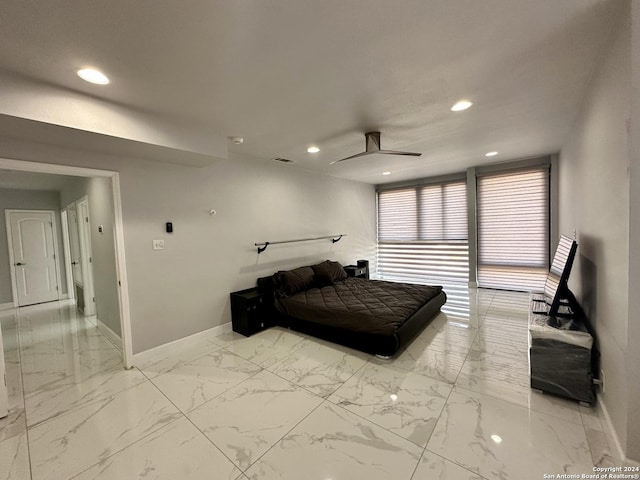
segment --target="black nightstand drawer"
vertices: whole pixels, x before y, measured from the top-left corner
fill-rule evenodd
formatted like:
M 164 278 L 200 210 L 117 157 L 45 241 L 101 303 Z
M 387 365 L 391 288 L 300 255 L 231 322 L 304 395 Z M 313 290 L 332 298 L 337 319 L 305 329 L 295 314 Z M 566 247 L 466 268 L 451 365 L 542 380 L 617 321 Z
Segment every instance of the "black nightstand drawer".
M 259 331 L 267 328 L 271 326 L 271 313 L 272 309 L 269 303 L 269 296 L 259 291 L 255 288 L 234 292 L 230 296 L 231 302 L 232 324 L 233 331 L 249 336 Z
M 347 273 L 349 277 L 367 278 L 367 267 L 359 267 L 355 265 L 349 265 L 344 267 L 344 269 Z

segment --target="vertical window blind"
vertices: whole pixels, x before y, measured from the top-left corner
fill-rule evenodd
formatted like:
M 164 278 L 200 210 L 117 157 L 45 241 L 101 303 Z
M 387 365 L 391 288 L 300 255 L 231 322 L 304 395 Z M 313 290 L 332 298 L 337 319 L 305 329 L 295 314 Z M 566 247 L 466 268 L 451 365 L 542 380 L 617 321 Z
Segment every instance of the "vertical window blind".
M 466 181 L 456 181 L 447 183 L 423 185 L 378 191 L 378 273 L 381 279 L 419 283 L 448 282 L 468 282 L 468 249 Z
M 478 285 L 482 287 L 525 291 L 542 290 L 548 269 L 549 261 L 549 168 L 546 166 L 528 170 L 477 176 L 478 276 Z

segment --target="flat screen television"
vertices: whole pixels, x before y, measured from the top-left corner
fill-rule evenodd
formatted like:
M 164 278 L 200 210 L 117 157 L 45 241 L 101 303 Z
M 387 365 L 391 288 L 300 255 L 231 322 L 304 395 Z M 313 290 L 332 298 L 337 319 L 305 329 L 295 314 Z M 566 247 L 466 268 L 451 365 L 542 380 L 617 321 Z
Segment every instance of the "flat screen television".
M 577 249 L 577 242 L 562 234 L 559 243 L 554 255 L 552 263 L 544 285 L 544 291 L 542 295 L 534 297 L 533 313 L 546 314 L 553 317 L 563 314 L 560 310 L 563 298 L 572 297 L 567 284 Z

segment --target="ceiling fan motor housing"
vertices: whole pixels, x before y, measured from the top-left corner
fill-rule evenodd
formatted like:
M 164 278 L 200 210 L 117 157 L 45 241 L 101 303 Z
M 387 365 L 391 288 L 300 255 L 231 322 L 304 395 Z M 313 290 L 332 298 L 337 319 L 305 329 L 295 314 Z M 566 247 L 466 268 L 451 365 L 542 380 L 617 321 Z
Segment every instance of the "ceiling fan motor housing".
M 372 152 L 378 151 L 381 149 L 380 138 L 381 135 L 380 132 L 369 132 L 365 133 L 366 141 L 366 152 Z

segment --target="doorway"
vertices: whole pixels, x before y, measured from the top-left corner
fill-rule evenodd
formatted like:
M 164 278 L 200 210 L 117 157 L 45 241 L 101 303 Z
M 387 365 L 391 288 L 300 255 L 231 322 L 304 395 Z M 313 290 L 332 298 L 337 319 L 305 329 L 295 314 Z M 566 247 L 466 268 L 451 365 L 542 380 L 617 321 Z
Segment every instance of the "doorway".
M 14 303 L 19 307 L 60 300 L 60 275 L 59 260 L 56 256 L 57 246 L 57 239 L 55 227 L 55 213 L 51 211 L 27 210 L 6 210 L 7 233 L 9 250 L 10 270 L 12 279 Z
M 113 221 L 113 237 L 115 253 L 115 266 L 118 314 L 120 320 L 123 361 L 125 368 L 131 368 L 133 364 L 129 299 L 128 290 L 128 278 L 127 278 L 120 190 L 119 173 L 112 171 L 86 168 L 0 158 L 0 169 L 22 172 L 30 172 L 46 174 L 82 177 L 107 178 L 109 182 L 112 195 Z M 88 203 L 80 209 L 76 206 L 76 216 L 85 210 L 88 212 Z M 58 268 L 58 285 L 60 284 Z M 79 233 L 78 240 L 82 241 Z

